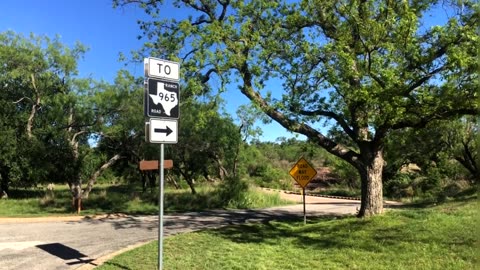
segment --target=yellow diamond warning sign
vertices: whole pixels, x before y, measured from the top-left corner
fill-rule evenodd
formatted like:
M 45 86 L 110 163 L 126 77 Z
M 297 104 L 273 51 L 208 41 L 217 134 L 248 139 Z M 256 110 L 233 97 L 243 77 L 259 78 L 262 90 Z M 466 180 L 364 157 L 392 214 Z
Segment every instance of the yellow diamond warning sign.
M 312 179 L 317 173 L 317 172 L 303 157 L 298 160 L 298 161 L 292 168 L 289 173 L 302 188 L 305 188 L 306 186 Z

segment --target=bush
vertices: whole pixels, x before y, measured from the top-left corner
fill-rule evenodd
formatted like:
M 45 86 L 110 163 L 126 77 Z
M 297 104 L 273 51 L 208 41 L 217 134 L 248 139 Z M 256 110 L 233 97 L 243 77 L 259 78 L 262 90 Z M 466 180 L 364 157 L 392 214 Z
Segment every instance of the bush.
M 281 169 L 275 167 L 269 164 L 261 164 L 254 168 L 249 176 L 253 178 L 256 185 L 261 187 L 265 187 L 281 189 L 286 189 L 292 186 L 284 180 L 291 178 L 287 174 L 287 172 Z
M 415 175 L 411 174 L 403 173 L 398 173 L 387 181 L 384 186 L 384 191 L 385 195 L 389 197 L 398 199 L 406 197 L 413 197 L 415 194 Z
M 218 190 L 220 199 L 223 205 L 233 208 L 248 208 L 249 204 L 248 200 L 247 200 L 245 195 L 248 190 L 248 184 L 237 177 L 227 177 L 219 186 Z

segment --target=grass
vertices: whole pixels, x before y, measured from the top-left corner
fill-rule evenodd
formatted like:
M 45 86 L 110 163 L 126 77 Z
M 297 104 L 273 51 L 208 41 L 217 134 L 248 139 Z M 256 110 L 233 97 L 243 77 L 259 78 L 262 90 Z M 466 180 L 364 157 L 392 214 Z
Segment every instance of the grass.
M 478 269 L 478 251 L 479 245 L 477 228 L 479 223 L 478 209 L 479 203 L 475 200 L 451 202 L 432 207 L 407 209 L 390 211 L 384 215 L 365 219 L 359 219 L 351 217 L 335 219 L 326 218 L 314 220 L 305 226 L 300 222 L 295 221 L 259 223 L 227 227 L 219 229 L 177 235 L 165 239 L 164 248 L 164 269 L 344 269 Z M 157 251 L 157 242 L 151 243 L 120 255 L 100 266 L 99 270 L 124 269 L 156 269 Z
M 330 187 L 329 188 L 325 190 L 321 190 L 317 192 L 310 192 L 310 194 L 326 195 L 333 196 L 352 197 L 361 197 L 361 193 L 359 189 L 352 189 L 354 188 L 339 186 L 340 185 L 336 186 Z
M 231 208 L 263 208 L 291 203 L 281 200 L 278 194 L 266 194 L 250 189 L 233 200 L 226 200 L 221 197 L 218 188 L 206 186 L 199 186 L 197 194 L 192 195 L 189 189 L 178 190 L 167 188 L 165 192 L 165 206 L 164 211 L 168 213 L 175 212 L 198 211 L 210 209 Z M 111 213 L 140 214 L 158 214 L 158 191 L 142 193 L 140 187 L 127 185 L 98 185 L 92 191 L 88 199 L 82 201 L 83 210 L 80 214 L 91 215 Z M 71 196 L 67 187 L 57 187 L 53 194 L 48 193 L 42 190 L 32 189 L 11 190 L 9 198 L 0 200 L 0 217 L 32 217 L 43 216 L 76 215 L 71 209 Z

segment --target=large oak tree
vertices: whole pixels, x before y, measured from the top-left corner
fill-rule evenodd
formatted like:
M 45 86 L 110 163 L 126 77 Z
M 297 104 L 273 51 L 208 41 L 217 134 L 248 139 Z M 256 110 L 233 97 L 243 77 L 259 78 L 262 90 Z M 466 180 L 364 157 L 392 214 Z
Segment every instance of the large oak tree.
M 407 128 L 421 128 L 433 120 L 453 118 L 465 114 L 479 114 L 477 60 L 479 6 L 472 1 L 407 0 L 403 1 L 385 0 L 238 1 L 232 0 L 174 0 L 168 10 L 164 1 L 148 0 L 116 0 L 115 5 L 138 3 L 152 19 L 139 22 L 143 37 L 148 39 L 142 52 L 146 55 L 157 56 L 181 61 L 184 81 L 191 86 L 196 86 L 200 89 L 211 89 L 218 85 L 220 92 L 237 85 L 240 92 L 271 118 L 290 131 L 303 134 L 323 148 L 354 166 L 361 176 L 362 201 L 359 216 L 368 216 L 383 213 L 382 170 L 384 163 L 384 139 L 393 130 Z M 338 128 L 343 134 L 341 141 L 324 133 L 322 127 L 325 122 Z M 428 25 L 429 15 L 446 17 L 442 25 Z M 172 18 L 172 8 L 180 8 L 184 18 Z

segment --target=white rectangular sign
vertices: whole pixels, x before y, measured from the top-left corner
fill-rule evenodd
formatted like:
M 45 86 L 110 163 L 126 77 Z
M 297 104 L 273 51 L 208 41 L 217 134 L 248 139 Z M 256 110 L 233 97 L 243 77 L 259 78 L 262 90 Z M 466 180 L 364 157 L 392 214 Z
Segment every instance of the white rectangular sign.
M 152 118 L 150 120 L 149 129 L 150 129 L 149 133 L 149 137 L 150 143 L 159 143 L 176 144 L 178 140 L 178 124 L 177 120 L 163 119 L 158 119 Z
M 155 58 L 145 58 L 144 63 L 146 65 L 145 69 L 147 77 L 152 77 L 169 80 L 177 82 L 179 79 L 179 63 L 161 59 Z

